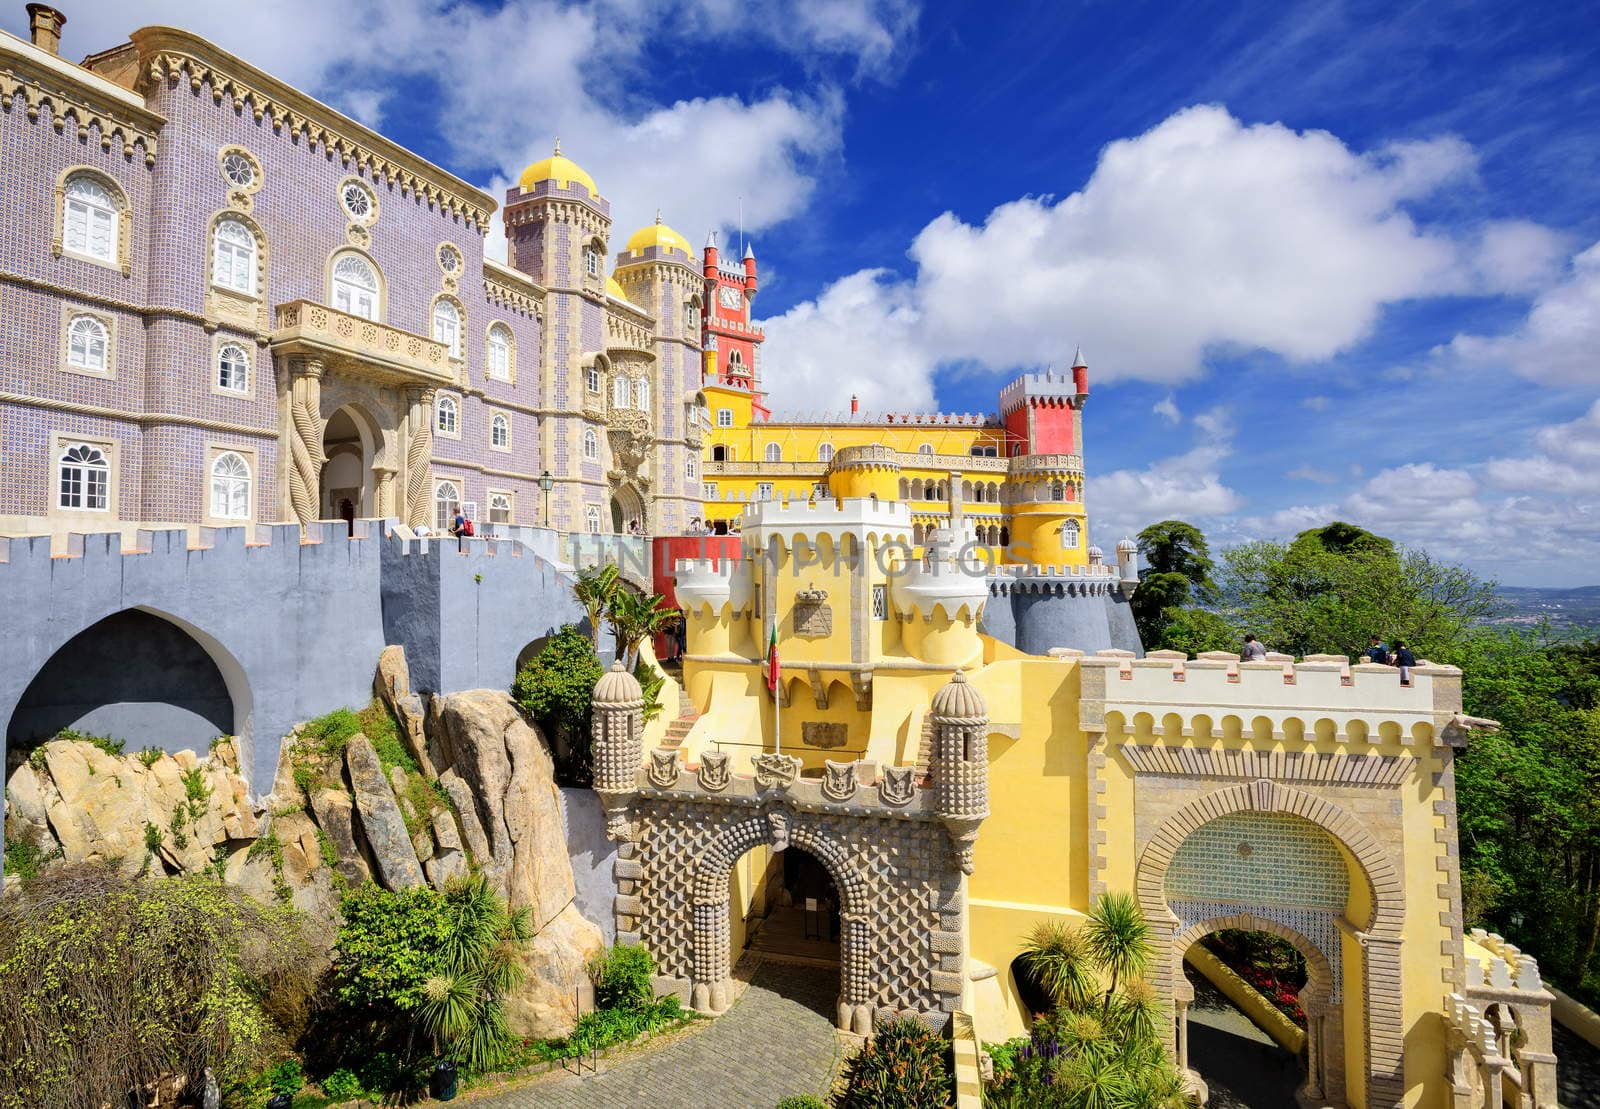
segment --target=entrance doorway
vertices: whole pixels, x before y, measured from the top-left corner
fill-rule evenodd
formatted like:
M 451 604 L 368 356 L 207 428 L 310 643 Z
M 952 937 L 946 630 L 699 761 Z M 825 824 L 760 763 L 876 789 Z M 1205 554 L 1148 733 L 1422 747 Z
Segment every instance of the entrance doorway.
M 614 488 L 612 493 L 610 509 L 613 533 L 621 535 L 642 535 L 647 532 L 643 500 L 633 489 L 625 485 Z
M 335 411 L 325 426 L 323 444 L 326 461 L 322 469 L 320 518 L 327 520 L 341 519 L 351 522 L 358 517 L 369 517 L 377 514 L 372 485 L 377 438 L 368 421 L 351 406 L 346 405 Z
M 1308 1056 L 1304 1038 L 1308 1021 L 1300 1000 L 1308 982 L 1307 960 L 1292 943 L 1264 931 L 1225 929 L 1206 935 L 1189 947 L 1182 967 L 1192 998 L 1185 1007 L 1186 1018 L 1181 1040 L 1189 1068 L 1199 1074 L 1212 1093 L 1209 1104 L 1244 1109 L 1260 1109 L 1295 1104 L 1296 1094 L 1305 1084 Z
M 840 960 L 840 908 L 838 891 L 824 864 L 802 849 L 793 847 L 778 853 L 759 846 L 747 854 L 748 871 L 741 864 L 730 879 L 730 893 L 735 907 L 744 909 L 744 949 L 766 956 L 837 966 Z

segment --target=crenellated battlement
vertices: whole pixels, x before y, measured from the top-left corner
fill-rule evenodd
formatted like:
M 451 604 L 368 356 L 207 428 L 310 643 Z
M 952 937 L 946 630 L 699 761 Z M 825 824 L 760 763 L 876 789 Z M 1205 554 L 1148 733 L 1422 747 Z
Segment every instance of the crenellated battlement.
M 1086 670 L 1084 727 L 1117 735 L 1147 735 L 1164 739 L 1209 738 L 1236 732 L 1273 738 L 1398 744 L 1446 744 L 1453 726 L 1460 726 L 1460 670 L 1424 663 L 1412 669 L 1410 685 L 1402 684 L 1398 668 L 1372 664 L 1352 664 L 1342 655 L 1310 655 L 1298 663 L 1289 655 L 1269 654 L 1265 662 L 1243 662 L 1231 652 L 1208 652 L 1193 660 L 1177 651 L 1155 651 L 1140 660 L 1127 650 L 1103 650 L 1077 661 Z M 1100 688 L 1099 696 L 1090 693 L 1090 684 Z
M 731 613 L 736 616 L 750 609 L 753 603 L 752 569 L 748 559 L 678 559 L 675 564 L 674 592 L 679 605 L 692 614 L 707 612 L 714 617 L 721 614 L 724 608 L 731 606 Z
M 1024 375 L 1004 386 L 1000 393 L 1000 407 L 1003 415 L 1027 404 L 1065 404 L 1075 402 L 1078 395 L 1078 389 L 1071 373 L 1057 373 L 1051 371 Z
M 1463 945 L 1466 964 L 1466 984 L 1469 992 L 1479 989 L 1500 990 L 1543 991 L 1544 986 L 1536 959 L 1498 935 L 1481 928 L 1473 928 Z
M 891 595 L 896 609 L 903 615 L 919 614 L 925 619 L 931 619 L 936 610 L 942 610 L 948 619 L 976 620 L 989 593 L 986 576 L 972 573 L 955 558 L 938 558 L 930 556 L 926 561 L 915 560 L 902 567 L 892 580 Z
M 849 535 L 862 544 L 903 543 L 909 548 L 912 529 L 911 508 L 903 503 L 864 498 L 804 500 L 797 498 L 754 502 L 746 506 L 741 517 L 741 527 L 748 549 L 765 549 L 769 539 L 775 538 L 786 548 L 800 540 L 815 541 L 826 535 L 837 541 Z

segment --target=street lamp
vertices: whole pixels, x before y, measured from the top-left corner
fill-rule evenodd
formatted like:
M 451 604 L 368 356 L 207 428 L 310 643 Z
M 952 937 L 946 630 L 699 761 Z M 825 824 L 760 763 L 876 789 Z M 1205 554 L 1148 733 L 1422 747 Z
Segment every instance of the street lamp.
M 554 484 L 553 478 L 549 471 L 545 470 L 538 479 L 538 483 L 544 495 L 544 524 L 548 529 L 550 525 L 549 502 L 549 496 Z

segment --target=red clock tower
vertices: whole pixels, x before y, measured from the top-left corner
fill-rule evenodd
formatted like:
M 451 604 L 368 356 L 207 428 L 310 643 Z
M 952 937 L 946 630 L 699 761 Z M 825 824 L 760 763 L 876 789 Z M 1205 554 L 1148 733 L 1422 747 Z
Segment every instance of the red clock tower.
M 754 419 L 765 420 L 771 413 L 761 402 L 759 348 L 765 334 L 752 322 L 752 303 L 758 287 L 756 259 L 752 248 L 747 244 L 740 268 L 736 269 L 720 263 L 716 234 L 714 230 L 708 237 L 704 250 L 703 268 L 706 290 L 703 345 L 705 352 L 704 376 L 717 384 L 751 391 Z

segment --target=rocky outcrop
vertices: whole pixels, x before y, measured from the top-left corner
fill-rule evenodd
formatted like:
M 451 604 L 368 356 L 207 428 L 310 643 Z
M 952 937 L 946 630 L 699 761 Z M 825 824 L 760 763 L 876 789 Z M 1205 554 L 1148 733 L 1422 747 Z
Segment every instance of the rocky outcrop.
M 424 884 L 425 879 L 395 794 L 371 743 L 364 735 L 358 734 L 348 740 L 345 747 L 346 763 L 364 838 L 370 850 L 380 879 L 388 889 L 404 889 Z
M 256 838 L 262 828 L 260 815 L 249 801 L 248 788 L 236 771 L 232 743 L 220 742 L 204 759 L 193 752 L 116 754 L 83 740 L 54 740 L 36 749 L 7 783 L 6 837 L 30 842 L 43 856 L 111 864 L 129 875 L 152 869 L 159 873 L 198 870 L 209 866 L 227 843 Z
M 603 946 L 601 932 L 579 912 L 552 759 L 540 733 L 526 722 L 506 692 L 483 690 L 432 697 L 426 706 L 411 692 L 403 652 L 389 647 L 380 663 L 374 690 L 395 716 L 402 743 L 416 761 L 416 771 L 385 764 L 366 735 L 354 734 L 339 748 L 308 726 L 289 737 L 271 792 L 254 802 L 237 768 L 232 743 L 222 741 L 204 758 L 193 753 L 116 755 L 83 741 L 54 741 L 41 747 L 6 783 L 5 832 L 69 862 L 105 860 L 128 872 L 182 873 L 213 869 L 262 901 L 287 902 L 320 920 L 331 946 L 341 890 L 373 880 L 392 890 L 427 884 L 439 889 L 475 870 L 485 874 L 513 908 L 528 908 L 533 937 L 520 958 L 525 974 L 506 1011 L 513 1034 L 530 1037 L 566 1034 L 576 1018 L 574 996 L 587 985 L 586 964 Z

